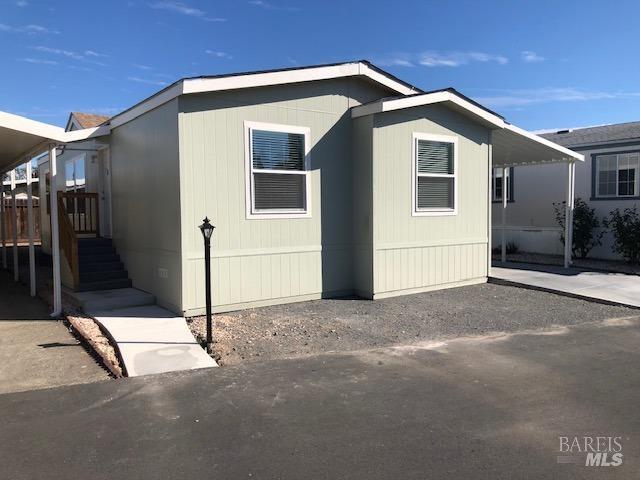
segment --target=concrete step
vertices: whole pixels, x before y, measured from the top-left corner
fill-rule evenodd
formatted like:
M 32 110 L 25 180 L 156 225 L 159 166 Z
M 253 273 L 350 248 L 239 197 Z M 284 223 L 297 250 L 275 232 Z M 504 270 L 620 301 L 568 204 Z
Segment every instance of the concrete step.
M 119 279 L 128 278 L 128 272 L 122 268 L 112 270 L 101 270 L 86 272 L 80 272 L 80 282 L 83 283 L 100 281 L 105 280 Z
M 155 305 L 155 298 L 152 294 L 133 288 L 123 288 L 119 289 L 79 292 L 73 292 L 73 296 L 81 308 L 88 313 L 100 311 L 134 307 L 151 305 Z
M 127 278 L 116 278 L 118 279 L 100 280 L 101 281 L 85 282 L 81 281 L 79 286 L 75 290 L 79 292 L 85 292 L 101 290 L 106 290 L 128 288 L 132 287 L 132 281 Z
M 96 245 L 80 246 L 79 244 L 78 253 L 79 257 L 81 258 L 85 256 L 98 255 L 115 254 L 117 253 L 115 249 L 112 245 Z

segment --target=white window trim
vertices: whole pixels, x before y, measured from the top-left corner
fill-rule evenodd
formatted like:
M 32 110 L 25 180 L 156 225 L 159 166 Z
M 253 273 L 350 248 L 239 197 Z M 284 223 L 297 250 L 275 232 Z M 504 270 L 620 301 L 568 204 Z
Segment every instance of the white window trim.
M 496 179 L 501 178 L 502 172 L 502 167 L 493 167 L 492 180 L 492 202 L 502 202 L 502 195 L 496 195 Z M 507 180 L 506 184 L 507 188 L 507 197 L 508 201 L 511 201 L 512 196 L 511 173 L 511 169 L 514 167 L 507 167 Z M 504 187 L 505 182 L 503 182 Z M 500 174 L 500 177 L 497 176 Z
M 244 121 L 245 137 L 245 189 L 246 219 L 275 219 L 298 218 L 311 218 L 311 171 L 310 148 L 310 127 L 305 127 L 249 121 Z M 277 170 L 270 170 L 254 169 L 252 159 L 252 129 L 267 131 L 300 134 L 304 135 L 304 160 L 305 171 Z M 270 210 L 264 213 L 256 212 L 254 205 L 254 188 L 253 173 L 293 174 L 305 175 L 305 210 Z
M 636 168 L 634 184 L 634 189 L 635 191 L 633 195 L 621 195 L 619 192 L 620 182 L 619 178 L 620 166 L 620 156 L 629 153 L 638 153 L 632 150 L 632 152 L 610 153 L 603 153 L 595 156 L 596 168 L 595 188 L 596 192 L 595 198 L 602 199 L 619 199 L 637 198 L 640 194 L 640 168 Z M 615 170 L 616 174 L 615 184 L 616 190 L 615 194 L 606 195 L 600 193 L 600 184 L 599 179 L 601 170 L 600 167 L 600 159 L 606 156 L 615 156 L 616 164 Z
M 416 217 L 421 216 L 454 216 L 458 214 L 458 185 L 459 181 L 458 160 L 458 136 L 441 135 L 413 132 L 412 141 L 412 154 L 411 161 L 412 167 L 411 172 L 412 212 L 412 216 Z M 454 178 L 454 209 L 418 209 L 417 204 L 417 144 L 418 140 L 452 143 L 454 150 L 454 175 L 442 174 L 419 174 L 420 176 Z

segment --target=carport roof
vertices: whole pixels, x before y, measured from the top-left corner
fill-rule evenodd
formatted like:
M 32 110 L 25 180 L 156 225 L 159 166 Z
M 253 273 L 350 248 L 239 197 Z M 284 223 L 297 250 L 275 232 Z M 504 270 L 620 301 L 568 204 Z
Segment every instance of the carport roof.
M 108 132 L 108 128 L 98 127 L 70 132 L 66 132 L 63 128 L 29 119 L 24 117 L 0 111 L 0 173 L 5 172 L 24 162 L 27 156 L 38 154 L 45 150 L 49 143 L 64 144 L 102 135 Z
M 474 120 L 492 130 L 492 150 L 494 166 L 505 166 L 524 165 L 568 161 L 573 160 L 584 161 L 584 156 L 560 145 L 508 123 L 504 118 L 451 88 L 414 95 L 393 97 L 382 99 L 352 108 L 352 118 L 427 105 L 442 104 Z

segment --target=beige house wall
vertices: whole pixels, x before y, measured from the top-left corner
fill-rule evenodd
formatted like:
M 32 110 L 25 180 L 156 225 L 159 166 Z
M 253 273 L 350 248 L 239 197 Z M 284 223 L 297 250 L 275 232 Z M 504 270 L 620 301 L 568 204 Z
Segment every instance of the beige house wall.
M 374 298 L 378 298 L 485 281 L 487 276 L 488 209 L 488 190 L 487 173 L 489 166 L 489 130 L 440 104 L 391 112 L 375 114 L 373 125 L 373 244 Z M 412 216 L 412 141 L 414 133 L 423 133 L 456 136 L 458 140 L 458 214 L 449 216 Z
M 258 88 L 239 91 L 181 96 L 179 117 L 182 226 L 183 310 L 190 314 L 201 314 L 204 309 L 204 278 L 203 243 L 198 226 L 207 215 L 216 227 L 212 245 L 213 298 L 215 310 L 220 311 L 346 294 L 354 292 L 353 253 L 354 236 L 353 225 L 353 160 L 351 107 L 389 95 L 388 91 L 361 79 L 338 79 L 283 86 Z M 307 218 L 248 219 L 246 213 L 245 182 L 245 120 L 309 128 L 311 147 L 311 217 Z
M 112 130 L 110 142 L 111 153 L 113 242 L 127 269 L 135 287 L 154 294 L 159 304 L 176 312 L 181 310 L 182 279 L 180 221 L 181 216 L 178 141 L 178 100 L 174 100 Z

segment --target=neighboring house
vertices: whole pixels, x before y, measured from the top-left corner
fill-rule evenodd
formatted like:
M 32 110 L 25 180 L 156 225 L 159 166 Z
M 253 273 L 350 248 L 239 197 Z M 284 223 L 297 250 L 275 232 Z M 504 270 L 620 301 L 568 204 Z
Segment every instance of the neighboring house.
M 63 192 L 97 192 L 100 196 L 101 225 L 100 231 L 103 236 L 110 237 L 110 219 L 109 208 L 110 202 L 107 198 L 109 185 L 108 146 L 95 138 L 84 142 L 78 142 L 60 149 L 58 157 L 59 172 L 57 190 Z M 50 203 L 49 194 L 51 190 L 49 160 L 47 155 L 43 155 L 38 160 L 38 167 L 39 177 L 43 179 L 40 185 L 34 185 L 34 192 L 39 192 L 40 198 L 45 199 L 40 210 L 40 220 L 42 240 L 42 250 L 46 253 L 51 254 Z M 67 132 L 74 131 L 96 127 L 106 122 L 109 116 L 78 112 L 71 112 L 65 128 Z M 79 210 L 85 206 L 81 204 Z
M 586 201 L 595 211 L 600 220 L 616 208 L 640 207 L 640 122 L 625 123 L 559 131 L 540 135 L 544 138 L 583 154 L 586 161 L 576 164 L 576 196 Z M 560 239 L 561 230 L 555 220 L 553 203 L 560 203 L 566 200 L 566 185 L 567 169 L 560 164 L 536 166 L 516 167 L 510 194 L 515 200 L 507 206 L 507 238 L 517 244 L 521 250 L 532 252 L 561 254 L 563 249 Z M 595 258 L 620 258 L 612 250 L 612 236 L 607 232 L 603 238 L 603 245 L 594 249 L 589 255 Z M 493 215 L 494 235 L 494 246 L 498 246 L 500 235 L 501 205 L 494 205 Z
M 58 190 L 85 188 L 85 194 L 67 193 L 67 215 L 76 221 L 68 202 L 74 196 L 100 193 L 100 236 L 111 238 L 119 258 L 101 253 L 101 242 L 89 249 L 114 264 L 121 260 L 132 285 L 155 295 L 160 305 L 189 316 L 204 312 L 204 278 L 203 241 L 198 226 L 207 215 L 216 227 L 212 244 L 213 307 L 219 311 L 354 294 L 373 299 L 485 282 L 490 271 L 491 165 L 581 161 L 581 155 L 515 127 L 496 114 L 452 89 L 425 92 L 364 61 L 340 64 L 183 79 L 106 121 L 98 128 L 60 133 L 49 126 L 29 125 L 37 140 L 49 137 L 65 147 L 57 162 Z M 60 219 L 63 280 L 72 288 L 78 288 L 73 258 L 76 253 Z M 84 154 L 84 179 L 72 159 Z M 96 216 L 85 207 L 78 222 Z M 40 175 L 44 178 L 48 166 L 43 162 Z M 109 221 L 103 225 L 104 210 L 109 211 Z

